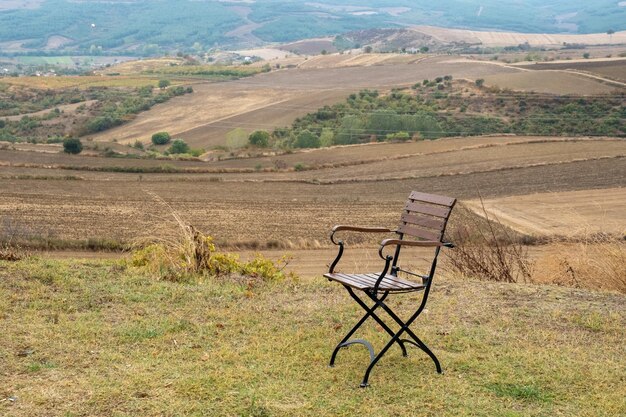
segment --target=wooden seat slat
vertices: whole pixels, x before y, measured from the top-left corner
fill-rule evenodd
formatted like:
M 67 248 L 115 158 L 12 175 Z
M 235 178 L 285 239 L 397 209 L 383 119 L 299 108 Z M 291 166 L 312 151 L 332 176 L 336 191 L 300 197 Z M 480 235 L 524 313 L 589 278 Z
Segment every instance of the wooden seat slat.
M 409 281 L 403 279 L 392 275 L 387 275 L 383 278 L 383 282 L 386 282 L 399 288 L 412 288 L 419 284 Z M 380 273 L 376 274 L 367 274 L 368 276 L 372 276 L 376 281 L 380 275 Z
M 389 275 L 386 275 L 381 282 L 381 286 L 383 286 L 395 289 L 404 289 L 411 288 L 411 286 L 406 284 L 398 283 L 392 279 L 391 280 Z M 368 277 L 375 283 L 378 278 L 381 275 L 377 274 L 367 274 Z
M 365 274 L 326 273 L 324 277 L 341 283 L 353 288 L 361 290 L 373 289 L 380 275 L 375 273 Z M 422 289 L 424 285 L 420 283 L 416 283 L 397 277 L 390 275 L 386 275 L 381 282 L 378 288 L 383 291 L 414 291 Z

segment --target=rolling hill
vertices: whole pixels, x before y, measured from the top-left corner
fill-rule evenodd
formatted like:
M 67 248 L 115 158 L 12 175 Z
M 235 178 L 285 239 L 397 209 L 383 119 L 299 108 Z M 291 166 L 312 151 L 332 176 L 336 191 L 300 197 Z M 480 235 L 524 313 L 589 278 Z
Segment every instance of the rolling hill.
M 270 43 L 282 43 L 377 28 L 399 28 L 418 25 L 429 25 L 475 30 L 509 31 L 532 33 L 563 33 L 578 34 L 601 33 L 626 29 L 626 8 L 614 0 L 582 1 L 556 1 L 549 4 L 536 0 L 517 2 L 513 5 L 494 0 L 447 0 L 428 4 L 405 0 L 383 1 L 378 0 L 297 2 L 282 0 L 233 1 L 145 0 L 123 1 L 9 0 L 0 5 L 0 53 L 23 53 L 39 51 L 71 53 L 152 55 L 168 51 L 204 52 L 214 48 L 254 46 Z

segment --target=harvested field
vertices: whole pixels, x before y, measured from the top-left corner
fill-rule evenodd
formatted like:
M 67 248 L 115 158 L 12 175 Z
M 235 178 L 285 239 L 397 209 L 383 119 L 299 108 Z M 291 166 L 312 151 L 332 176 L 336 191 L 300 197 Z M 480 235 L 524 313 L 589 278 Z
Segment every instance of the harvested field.
M 554 94 L 572 94 L 575 90 L 576 94 L 585 95 L 608 94 L 624 89 L 619 86 L 610 84 L 606 84 L 581 74 L 576 74 L 564 71 L 552 71 L 548 72 L 536 71 L 528 71 L 511 74 L 498 74 L 488 75 L 484 77 L 486 85 L 495 86 L 500 88 Z
M 626 81 L 626 58 L 616 58 L 614 59 L 590 60 L 564 61 L 552 63 L 536 63 L 532 64 L 516 65 L 517 67 L 535 70 L 560 70 L 565 69 L 581 71 L 620 81 Z
M 32 88 L 49 89 L 74 88 L 105 87 L 134 87 L 151 86 L 156 87 L 158 84 L 158 77 L 128 76 L 105 77 L 103 76 L 74 76 L 52 77 L 44 77 L 27 76 L 23 77 L 4 77 L 2 80 L 3 83 L 28 87 Z
M 287 124 L 308 111 L 312 111 L 324 105 L 341 101 L 349 94 L 365 88 L 385 90 L 401 86 L 410 86 L 424 79 L 449 74 L 456 78 L 480 78 L 490 74 L 513 73 L 521 70 L 477 62 L 447 62 L 439 57 L 411 64 L 401 64 L 327 68 L 281 70 L 231 82 L 194 84 L 194 93 L 188 96 L 175 98 L 140 114 L 130 123 L 93 136 L 97 141 L 110 141 L 115 139 L 122 143 L 130 143 L 138 139 L 148 141 L 151 134 L 157 131 L 167 131 L 184 139 L 196 147 L 207 147 L 225 144 L 225 133 L 238 127 L 248 130 L 269 129 Z M 325 60 L 333 57 L 321 56 Z
M 610 36 L 605 33 L 579 35 L 559 34 L 535 34 L 511 32 L 476 31 L 457 29 L 451 29 L 428 26 L 416 26 L 415 30 L 434 37 L 443 42 L 464 42 L 484 45 L 493 47 L 502 46 L 515 46 L 527 43 L 532 46 L 561 46 L 565 43 L 591 45 L 616 44 L 626 44 L 626 31 L 617 32 Z
M 270 177 L 260 182 L 250 174 L 126 174 L 38 168 L 5 168 L 0 182 L 0 215 L 4 223 L 4 234 L 11 230 L 24 236 L 48 236 L 55 239 L 73 239 L 100 238 L 128 241 L 141 236 L 154 236 L 163 224 L 172 226 L 170 209 L 154 201 L 149 193 L 157 194 L 194 225 L 224 241 L 245 246 L 314 247 L 324 244 L 329 229 L 333 224 L 345 222 L 368 225 L 384 224 L 392 226 L 397 220 L 397 213 L 409 190 L 416 189 L 457 196 L 462 199 L 476 199 L 480 193 L 485 198 L 546 192 L 615 188 L 622 186 L 626 173 L 626 158 L 612 158 L 533 165 L 511 168 L 502 163 L 496 171 L 466 172 L 443 176 L 436 157 L 421 160 L 432 165 L 429 172 L 409 179 L 362 181 L 357 173 L 350 174 L 354 181 L 318 186 L 314 181 L 300 182 L 299 177 L 310 172 L 294 173 L 278 182 Z M 74 175 L 84 180 L 44 179 L 45 175 L 62 177 Z M 484 161 L 473 162 L 489 167 L 491 163 L 488 151 Z M 393 167 L 395 161 L 389 161 L 386 166 Z M 541 156 L 541 147 L 535 150 Z M 474 159 L 482 154 L 476 151 Z
M 484 206 L 487 213 L 513 229 L 525 234 L 543 236 L 557 235 L 566 236 L 587 236 L 598 232 L 612 233 L 626 236 L 626 188 L 613 188 L 609 189 L 544 193 L 483 200 Z M 465 203 L 478 214 L 482 213 L 480 201 L 472 200 Z

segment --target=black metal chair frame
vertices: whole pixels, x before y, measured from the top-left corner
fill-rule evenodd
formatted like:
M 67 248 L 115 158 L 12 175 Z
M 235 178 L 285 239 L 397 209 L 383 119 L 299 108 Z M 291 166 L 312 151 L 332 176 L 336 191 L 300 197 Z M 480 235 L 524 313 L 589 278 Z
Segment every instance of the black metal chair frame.
M 338 353 L 341 348 L 356 344 L 364 345 L 369 351 L 370 361 L 360 386 L 367 387 L 370 374 L 373 368 L 394 344 L 398 345 L 404 357 L 408 356 L 405 344 L 411 344 L 425 352 L 433 361 L 438 373 L 442 374 L 442 368 L 438 359 L 428 346 L 409 328 L 423 311 L 427 302 L 437 265 L 437 259 L 442 247 L 453 248 L 453 243 L 442 241 L 449 214 L 456 202 L 453 198 L 422 193 L 414 192 L 410 194 L 400 226 L 396 231 L 387 228 L 373 227 L 360 227 L 340 225 L 333 227 L 329 240 L 339 247 L 338 254 L 330 266 L 328 274 L 323 275 L 328 279 L 340 282 L 365 313 L 357 323 L 335 347 L 330 360 L 330 366 L 333 367 Z M 378 274 L 338 274 L 334 271 L 344 252 L 344 241 L 335 239 L 335 233 L 342 231 L 373 233 L 387 233 L 394 232 L 398 234 L 398 239 L 382 239 L 378 253 L 385 262 L 383 271 Z M 398 264 L 402 246 L 425 247 L 434 248 L 434 255 L 428 275 L 421 275 L 402 269 Z M 391 293 L 406 293 L 423 291 L 421 302 L 415 312 L 406 320 L 403 320 L 384 302 Z M 391 338 L 377 355 L 371 343 L 363 339 L 350 339 L 354 334 L 369 318 L 374 319 Z M 420 207 L 427 212 L 418 215 L 433 214 L 428 208 L 433 201 L 448 207 L 447 213 L 436 222 L 438 229 L 436 234 L 427 229 L 421 233 L 414 228 L 415 224 L 408 224 L 406 219 L 423 225 L 432 226 L 427 217 L 416 218 L 410 208 Z M 395 333 L 388 324 L 375 313 L 381 309 L 400 327 Z M 398 278 L 400 271 L 412 276 L 421 278 L 421 284 Z M 438 235 L 439 240 L 404 240 L 406 234 L 419 238 L 432 238 Z M 395 247 L 394 255 L 385 255 L 384 251 L 387 246 Z M 358 296 L 354 289 L 363 291 L 365 297 Z M 374 302 L 370 307 L 366 301 Z M 440 215 L 445 212 L 434 210 Z

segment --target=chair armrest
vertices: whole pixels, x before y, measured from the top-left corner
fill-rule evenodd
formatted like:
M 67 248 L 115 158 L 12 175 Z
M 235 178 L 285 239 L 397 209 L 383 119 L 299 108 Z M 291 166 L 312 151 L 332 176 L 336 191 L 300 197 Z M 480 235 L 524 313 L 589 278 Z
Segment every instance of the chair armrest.
M 366 227 L 343 225 L 337 225 L 332 228 L 330 236 L 330 241 L 336 245 L 339 243 L 334 240 L 334 233 L 341 231 L 348 231 L 368 233 L 386 233 L 393 232 L 393 230 L 387 228 L 381 227 Z

